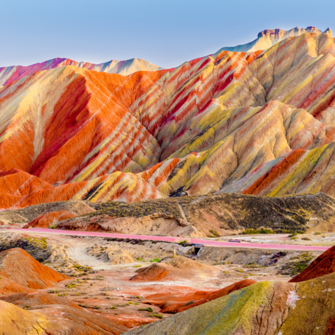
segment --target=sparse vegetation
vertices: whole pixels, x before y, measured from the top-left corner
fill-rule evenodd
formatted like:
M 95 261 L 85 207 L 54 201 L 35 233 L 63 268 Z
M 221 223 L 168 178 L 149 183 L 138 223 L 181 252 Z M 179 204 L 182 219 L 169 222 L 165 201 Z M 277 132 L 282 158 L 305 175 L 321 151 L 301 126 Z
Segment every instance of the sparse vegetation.
M 289 235 L 287 236 L 291 238 L 292 238 L 296 236 L 297 235 L 299 234 L 296 232 L 295 232 Z
M 62 297 L 69 295 L 66 293 L 60 293 L 58 294 L 57 295 L 57 296 Z
M 147 311 L 152 313 L 153 311 L 154 310 L 150 307 L 145 307 L 147 308 L 140 308 L 139 311 Z
M 246 229 L 241 233 L 246 235 L 257 234 L 271 234 L 276 233 L 271 229 L 264 228 L 258 229 L 253 229 L 247 228 L 249 229 Z
M 242 266 L 245 268 L 265 268 L 265 266 L 257 264 L 258 263 L 252 262 L 244 265 Z
M 292 258 L 289 263 L 285 264 L 282 268 L 280 272 L 284 274 L 293 276 L 298 274 L 304 270 L 310 264 L 313 259 L 313 257 L 310 252 L 305 252 L 307 253 L 303 253 L 299 256 Z
M 126 203 L 126 204 L 115 202 L 108 202 L 97 205 L 97 211 L 93 213 L 86 214 L 85 217 L 92 217 L 98 215 L 108 215 L 113 218 L 126 217 L 141 217 L 154 214 L 161 214 L 170 215 L 179 219 L 182 219 L 181 214 L 179 209 L 176 205 L 177 201 L 173 198 L 169 198 L 165 199 L 155 199 L 148 201 L 143 201 L 132 203 Z
M 209 233 L 213 235 L 215 237 L 220 237 L 221 236 L 218 232 L 213 230 L 209 230 Z
M 88 308 L 90 307 L 86 304 L 78 304 L 80 307 L 84 308 Z
M 92 271 L 92 268 L 88 266 L 82 266 L 78 264 L 74 264 L 73 267 L 74 268 L 78 270 L 80 272 L 85 272 L 87 274 L 86 272 Z
M 48 293 L 55 294 L 59 293 L 58 292 L 58 290 L 49 290 Z
M 156 258 L 149 261 L 152 262 L 159 262 L 162 260 L 158 258 Z

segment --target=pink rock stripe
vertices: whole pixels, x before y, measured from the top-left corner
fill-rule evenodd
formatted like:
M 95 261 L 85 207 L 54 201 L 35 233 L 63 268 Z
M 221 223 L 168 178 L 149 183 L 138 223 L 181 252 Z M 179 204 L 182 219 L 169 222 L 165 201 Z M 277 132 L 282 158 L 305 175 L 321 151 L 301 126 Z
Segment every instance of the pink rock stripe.
M 326 251 L 331 247 L 323 246 L 293 245 L 278 244 L 262 243 L 244 243 L 215 241 L 203 239 L 199 239 L 178 237 L 160 236 L 138 235 L 118 234 L 97 232 L 85 231 L 56 230 L 37 228 L 26 230 L 28 229 L 19 229 L 11 228 L 7 230 L 24 232 L 25 233 L 34 233 L 55 234 L 77 236 L 107 237 L 110 238 L 133 239 L 144 240 L 163 241 L 168 242 L 179 242 L 185 240 L 190 243 L 202 244 L 206 246 L 223 247 L 249 248 L 264 249 L 288 250 L 309 251 Z

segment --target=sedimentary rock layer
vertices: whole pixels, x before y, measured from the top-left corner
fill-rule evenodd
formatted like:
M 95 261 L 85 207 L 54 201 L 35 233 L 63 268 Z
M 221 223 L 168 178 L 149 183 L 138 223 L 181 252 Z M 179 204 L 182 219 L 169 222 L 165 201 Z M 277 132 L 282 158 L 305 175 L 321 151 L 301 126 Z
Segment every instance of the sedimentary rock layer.
M 315 29 L 302 34 L 286 38 L 265 50 L 245 53 L 221 50 L 214 54 L 187 62 L 174 69 L 155 71 L 139 71 L 126 76 L 96 71 L 92 67 L 75 64 L 59 61 L 56 66 L 43 65 L 38 71 L 26 72 L 3 85 L 0 92 L 0 208 L 18 208 L 45 202 L 85 199 L 95 203 L 116 200 L 131 202 L 177 195 L 198 195 L 216 192 L 228 192 L 272 196 L 323 192 L 334 196 L 334 162 L 335 120 L 334 116 L 335 44 L 330 32 L 322 33 Z
M 333 289 L 335 273 L 300 283 L 291 283 L 271 281 L 259 282 L 223 297 L 193 308 L 160 321 L 130 331 L 124 334 L 158 334 L 170 335 L 177 334 L 193 335 L 200 334 L 244 335 L 255 334 L 266 335 L 285 334 L 289 335 L 302 334 L 313 334 L 317 335 L 332 334 L 334 325 L 334 311 L 335 293 Z

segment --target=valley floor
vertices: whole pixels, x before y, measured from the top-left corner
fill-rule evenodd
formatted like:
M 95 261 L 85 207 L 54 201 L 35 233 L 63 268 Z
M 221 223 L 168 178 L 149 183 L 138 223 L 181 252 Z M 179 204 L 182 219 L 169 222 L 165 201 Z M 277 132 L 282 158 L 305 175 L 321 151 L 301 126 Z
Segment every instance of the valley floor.
M 335 233 L 302 235 L 293 236 L 293 239 L 284 234 L 258 235 L 238 235 L 216 239 L 207 239 L 208 242 L 215 240 L 229 243 L 229 239 L 239 239 L 243 243 L 234 242 L 234 248 L 230 247 L 203 246 L 197 254 L 193 246 L 186 243 L 174 243 L 161 241 L 126 239 L 91 236 L 78 236 L 78 232 L 71 232 L 71 235 L 62 235 L 50 229 L 48 234 L 34 229 L 16 230 L 1 229 L 0 234 L 1 250 L 20 246 L 42 263 L 59 272 L 74 277 L 57 284 L 52 290 L 46 289 L 41 291 L 69 299 L 84 308 L 118 322 L 129 329 L 167 317 L 172 314 L 164 312 L 165 307 L 184 297 L 186 304 L 192 304 L 193 300 L 187 301 L 188 297 L 199 294 L 204 291 L 208 294 L 243 280 L 250 279 L 257 281 L 273 280 L 286 282 L 294 275 L 300 272 L 317 257 L 322 253 L 322 251 L 290 250 L 272 250 L 265 247 L 272 244 L 286 244 L 287 246 L 322 245 L 324 250 L 335 237 Z M 210 271 L 192 272 L 192 269 L 184 268 L 180 271 L 162 278 L 149 278 L 142 280 L 132 280 L 139 270 L 157 263 L 162 259 L 168 259 L 179 255 L 183 256 L 210 267 Z M 254 243 L 260 246 L 264 243 L 264 248 L 245 248 L 244 243 Z

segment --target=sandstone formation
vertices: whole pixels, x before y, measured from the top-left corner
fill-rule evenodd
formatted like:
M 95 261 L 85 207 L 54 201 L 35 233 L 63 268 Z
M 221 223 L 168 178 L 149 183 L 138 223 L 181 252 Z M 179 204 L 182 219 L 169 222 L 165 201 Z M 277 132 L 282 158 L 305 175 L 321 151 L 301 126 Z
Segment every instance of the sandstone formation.
M 0 333 L 9 334 L 164 334 L 290 335 L 303 334 L 333 334 L 335 327 L 335 279 L 334 246 L 312 262 L 316 254 L 302 252 L 289 255 L 282 251 L 230 249 L 230 253 L 210 247 L 203 247 L 195 262 L 195 247 L 158 242 L 50 234 L 47 243 L 40 230 L 13 231 L 5 229 L 13 225 L 28 228 L 50 228 L 148 235 L 217 238 L 221 236 L 247 232 L 286 233 L 334 232 L 335 225 L 335 41 L 329 28 L 324 33 L 313 27 L 303 29 L 262 31 L 256 40 L 246 45 L 222 49 L 213 54 L 186 62 L 175 68 L 163 69 L 139 59 L 92 64 L 61 58 L 25 67 L 19 66 L 0 68 L 0 200 L 1 250 L 21 245 L 37 259 L 47 261 L 53 269 L 78 277 L 72 279 L 41 264 L 20 248 L 0 252 Z M 283 241 L 287 236 L 257 236 L 259 244 L 270 240 Z M 312 243 L 307 234 L 296 243 Z M 287 282 L 297 272 L 306 269 Z M 131 328 L 150 323 L 127 332 Z
M 34 259 L 22 249 L 17 248 L 8 250 L 0 253 L 0 327 L 1 334 L 11 335 L 22 334 L 76 334 L 80 335 L 99 334 L 120 334 L 128 329 L 115 320 L 111 321 L 101 316 L 85 310 L 69 300 L 63 297 L 54 296 L 45 292 L 39 292 L 38 290 L 54 286 L 54 285 L 70 277 L 59 273 L 41 264 Z
M 179 278 L 191 278 L 194 276 L 198 276 L 209 277 L 218 272 L 218 271 L 214 266 L 210 266 L 181 256 L 175 256 L 177 257 L 169 258 L 165 259 L 148 267 L 139 269 L 138 274 L 130 279 L 136 281 L 156 281 L 164 279 L 165 280 L 173 280 Z
M 13 209 L 0 211 L 0 221 L 6 224 L 14 223 L 27 224 L 35 220 L 39 217 L 43 218 L 45 214 L 46 215 L 53 215 L 53 213 L 60 213 L 67 212 L 71 213 L 75 216 L 86 214 L 95 211 L 94 204 L 83 201 L 64 201 L 60 202 L 43 203 L 38 205 L 29 206 L 21 209 Z M 48 222 L 53 223 L 53 219 Z
M 88 200 L 92 202 L 104 202 L 114 200 L 130 202 L 184 195 L 201 195 L 216 192 L 277 196 L 323 193 L 334 195 L 334 156 L 335 126 L 333 112 L 335 43 L 328 29 L 324 34 L 313 28 L 286 33 L 266 31 L 261 36 L 274 35 L 267 49 L 245 53 L 221 50 L 214 54 L 187 62 L 176 68 L 156 71 L 140 71 L 124 76 L 114 73 L 96 72 L 93 67 L 62 60 L 35 66 L 33 70 L 20 70 L 9 82 L 5 80 L 0 92 L 0 208 L 19 208 L 47 202 L 74 200 Z M 109 67 L 99 66 L 102 72 Z M 3 76 L 13 70 L 6 69 Z
M 191 224 L 180 223 L 180 220 L 172 215 L 167 215 L 162 213 L 138 217 L 130 217 L 112 218 L 107 215 L 95 215 L 91 217 L 82 216 L 62 221 L 56 224 L 56 229 L 61 229 L 87 231 L 100 231 L 126 234 L 149 235 L 189 236 L 192 237 L 206 236 Z
M 107 251 L 107 256 L 110 263 L 114 265 L 121 264 L 133 263 L 135 261 L 133 257 L 126 251 L 122 249 L 118 249 L 110 248 Z
M 80 201 L 75 201 L 73 202 L 68 202 L 59 204 L 58 210 L 56 206 L 52 206 L 55 208 L 46 209 L 46 211 L 36 217 L 26 225 L 22 228 L 28 228 L 32 227 L 43 228 L 53 227 L 59 222 L 71 218 L 90 213 L 96 211 L 91 207 L 85 203 Z M 40 209 L 35 207 L 35 216 L 36 214 L 36 210 Z
M 307 268 L 297 275 L 290 280 L 290 282 L 300 282 L 309 280 L 329 274 L 335 272 L 335 245 L 322 254 L 310 264 Z
M 63 298 L 50 297 L 50 295 L 41 294 L 37 295 L 18 294 L 6 298 L 0 301 L 0 315 L 1 333 L 5 335 L 20 335 L 47 334 L 54 335 L 58 334 L 63 335 L 69 334 L 88 335 L 94 334 L 98 335 L 117 334 L 117 335 L 125 332 L 127 328 L 98 315 L 87 311 L 77 305 L 70 302 Z M 6 300 L 12 303 L 5 302 Z
M 269 281 L 260 282 L 234 292 L 224 297 L 217 299 L 151 324 L 131 330 L 124 334 L 158 334 L 170 335 L 177 334 L 194 335 L 201 334 L 240 335 L 254 334 L 267 335 L 284 334 L 288 335 L 305 334 L 321 335 L 332 334 L 334 327 L 334 318 L 335 296 L 334 286 L 335 274 L 333 273 L 328 275 L 304 282 L 296 283 Z
M 146 298 L 145 303 L 147 303 L 160 307 L 160 312 L 165 313 L 170 313 L 175 314 L 205 303 L 209 301 L 217 299 L 227 295 L 235 291 L 256 283 L 256 281 L 250 279 L 246 279 L 235 283 L 224 288 L 219 290 L 213 291 L 198 291 L 194 292 L 181 296 L 182 295 L 177 296 L 172 294 L 163 294 L 159 293 L 151 295 Z
M 41 289 L 53 286 L 59 282 L 70 277 L 59 273 L 41 264 L 33 258 L 25 251 L 19 248 L 16 248 L 0 252 L 0 295 L 7 294 L 14 292 L 20 293 L 21 292 L 31 292 L 37 289 Z

